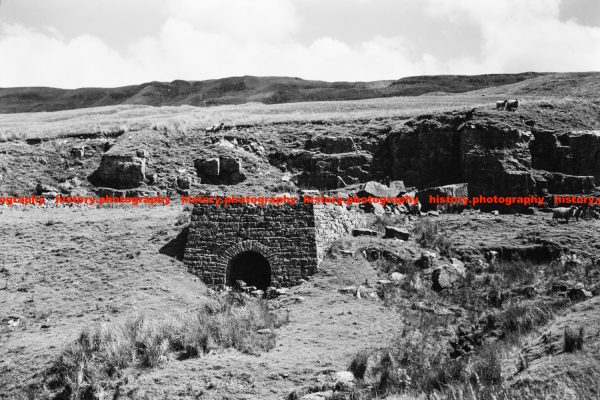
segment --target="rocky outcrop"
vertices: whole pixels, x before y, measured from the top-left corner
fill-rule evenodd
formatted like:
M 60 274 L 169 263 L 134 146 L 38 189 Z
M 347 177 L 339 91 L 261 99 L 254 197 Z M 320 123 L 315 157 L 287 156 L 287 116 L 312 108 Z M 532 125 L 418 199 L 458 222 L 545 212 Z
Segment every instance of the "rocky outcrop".
M 531 156 L 529 152 L 529 143 L 532 138 L 531 132 L 503 125 L 490 125 L 487 120 L 468 122 L 459 128 L 460 143 L 459 147 L 460 157 L 460 168 L 464 179 L 468 184 L 470 196 L 491 196 L 495 195 L 510 196 L 524 196 L 534 193 L 535 186 L 531 171 Z
M 316 149 L 323 153 L 328 154 L 333 154 L 348 153 L 358 151 L 352 138 L 352 137 L 319 136 L 313 139 L 308 140 L 306 143 L 306 149 Z
M 531 145 L 531 150 L 533 167 L 537 169 L 562 173 L 568 175 L 574 175 L 593 176 L 595 180 L 600 181 L 600 130 L 575 131 L 562 133 L 546 130 L 533 131 L 535 138 Z
M 546 193 L 558 194 L 571 193 L 591 193 L 600 175 L 600 131 L 578 131 L 560 134 L 539 128 L 523 115 L 505 113 L 501 114 L 480 110 L 468 112 L 423 116 L 409 120 L 403 125 L 391 131 L 385 140 L 382 153 L 376 155 L 376 163 L 384 164 L 383 173 L 395 179 L 401 179 L 409 185 L 421 188 L 444 186 L 461 183 L 468 184 L 468 196 L 523 196 Z M 452 192 L 453 190 L 435 189 L 431 192 Z M 428 203 L 424 210 L 431 208 Z
M 442 115 L 437 118 L 419 117 L 390 132 L 383 147 L 389 154 L 380 154 L 380 163 L 387 163 L 387 169 L 386 174 L 393 179 L 402 180 L 409 186 L 429 187 L 459 182 L 461 178 L 459 144 L 459 137 L 457 133 L 457 127 L 464 120 L 464 116 L 456 115 Z
M 555 193 L 588 194 L 595 190 L 595 181 L 594 176 L 582 176 L 568 175 L 556 172 L 552 172 L 539 170 L 534 170 L 533 175 L 535 183 L 536 192 L 540 194 L 543 193 Z
M 302 188 L 333 189 L 355 184 L 369 180 L 371 176 L 369 172 L 372 160 L 372 155 L 365 152 L 342 153 L 332 154 L 315 153 L 304 150 L 290 154 L 287 163 L 289 169 L 301 171 L 298 176 L 298 185 Z
M 243 181 L 247 178 L 242 167 L 242 163 L 241 159 L 233 156 L 221 156 L 217 158 L 197 159 L 194 162 L 197 173 L 200 178 L 202 183 L 219 184 L 235 184 Z
M 127 189 L 136 188 L 143 184 L 146 178 L 146 155 L 144 151 L 141 156 L 129 154 L 122 154 L 106 153 L 102 155 L 99 167 L 88 179 L 96 186 L 101 186 L 118 189 Z

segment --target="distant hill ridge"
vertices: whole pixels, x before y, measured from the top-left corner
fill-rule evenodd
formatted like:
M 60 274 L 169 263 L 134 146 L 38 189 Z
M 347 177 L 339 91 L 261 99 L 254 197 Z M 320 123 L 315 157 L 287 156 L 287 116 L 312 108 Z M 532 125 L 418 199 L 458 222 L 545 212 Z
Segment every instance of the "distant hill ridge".
M 152 82 L 115 88 L 95 88 L 61 89 L 44 87 L 0 88 L 0 113 L 52 111 L 125 104 L 164 106 L 186 105 L 205 106 L 259 102 L 270 104 L 306 101 L 321 101 L 352 100 L 396 96 L 415 96 L 430 93 L 460 93 L 520 83 L 526 81 L 538 82 L 550 76 L 556 80 L 561 80 L 568 75 L 573 79 L 577 80 L 576 74 L 556 74 L 527 72 L 518 74 L 458 75 L 441 75 L 408 77 L 396 80 L 365 82 L 331 82 L 307 80 L 288 77 L 261 77 L 247 76 L 201 81 Z M 600 74 L 592 73 L 596 82 Z

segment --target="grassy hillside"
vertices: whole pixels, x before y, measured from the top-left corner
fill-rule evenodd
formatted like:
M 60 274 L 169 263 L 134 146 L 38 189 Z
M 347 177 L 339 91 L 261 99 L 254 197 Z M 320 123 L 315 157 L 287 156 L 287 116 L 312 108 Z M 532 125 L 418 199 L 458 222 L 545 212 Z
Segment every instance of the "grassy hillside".
M 473 94 L 490 95 L 533 96 L 578 97 L 585 98 L 596 101 L 600 98 L 600 73 L 596 72 L 586 72 L 584 73 L 571 73 L 544 75 L 523 81 L 503 86 L 495 87 L 491 87 L 473 92 Z
M 335 82 L 313 81 L 287 77 L 261 77 L 245 76 L 203 81 L 189 81 L 177 80 L 169 83 L 161 82 L 152 82 L 116 88 L 83 88 L 70 90 L 44 87 L 12 88 L 0 88 L 0 113 L 11 113 L 45 111 L 52 111 L 126 104 L 161 106 L 175 106 L 182 105 L 207 106 L 253 102 L 261 102 L 267 104 L 309 101 L 353 100 L 397 96 L 414 96 L 434 92 L 460 93 L 494 86 L 510 84 L 538 77 L 542 75 L 537 73 L 466 76 L 423 76 L 403 78 L 395 81 L 351 82 Z

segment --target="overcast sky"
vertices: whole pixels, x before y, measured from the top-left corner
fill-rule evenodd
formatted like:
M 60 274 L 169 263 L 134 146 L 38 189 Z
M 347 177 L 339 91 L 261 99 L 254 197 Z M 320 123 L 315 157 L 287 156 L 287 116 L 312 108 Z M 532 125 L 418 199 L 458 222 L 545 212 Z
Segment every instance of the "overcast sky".
M 409 75 L 502 73 L 532 71 L 600 71 L 600 0 L 0 0 L 0 86 L 50 86 L 70 88 L 88 86 L 117 86 L 151 81 L 200 80 L 240 75 L 287 76 L 335 81 L 394 79 Z

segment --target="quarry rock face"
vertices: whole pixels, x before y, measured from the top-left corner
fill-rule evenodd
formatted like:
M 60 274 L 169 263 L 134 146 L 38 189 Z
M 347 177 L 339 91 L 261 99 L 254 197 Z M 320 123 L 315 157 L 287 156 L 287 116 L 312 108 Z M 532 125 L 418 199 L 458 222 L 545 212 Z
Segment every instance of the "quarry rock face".
M 474 123 L 467 123 L 459 130 L 460 142 L 459 147 L 462 171 L 464 179 L 468 184 L 470 196 L 491 196 L 498 194 L 505 196 L 524 196 L 534 193 L 534 181 L 531 175 L 531 156 L 529 150 L 529 143 L 532 138 L 531 132 L 503 126 L 490 126 Z
M 580 131 L 576 131 L 561 133 L 545 130 L 534 131 L 535 141 L 532 142 L 531 149 L 533 167 L 537 169 L 562 173 L 568 175 L 576 175 L 593 176 L 598 182 L 600 179 L 600 131 L 596 130 Z
M 383 171 L 394 179 L 402 179 L 407 185 L 421 188 L 446 186 L 452 184 L 467 183 L 469 196 L 525 196 L 544 192 L 553 194 L 570 193 L 591 193 L 600 177 L 600 131 L 577 131 L 561 133 L 534 128 L 515 115 L 495 114 L 476 110 L 465 113 L 453 113 L 418 117 L 391 131 L 385 140 L 385 152 L 376 156 L 376 162 L 384 164 Z M 435 193 L 459 196 L 463 189 L 432 189 Z M 428 203 L 425 210 L 430 208 Z
M 408 186 L 427 187 L 442 185 L 459 182 L 461 177 L 460 164 L 460 153 L 458 152 L 459 138 L 455 127 L 460 121 L 441 119 L 417 119 L 408 122 L 403 126 L 391 132 L 387 138 L 385 148 L 389 149 L 389 155 L 383 156 L 382 163 L 388 163 L 388 174 L 392 179 L 403 180 Z
M 145 180 L 146 176 L 146 158 L 133 155 L 123 154 L 112 154 L 108 153 L 102 155 L 98 169 L 92 175 L 90 179 L 95 185 L 118 189 L 123 189 L 138 188 Z
M 298 177 L 298 185 L 303 188 L 334 189 L 366 181 L 372 177 L 369 172 L 373 156 L 368 153 L 359 152 L 330 154 L 316 153 L 308 151 L 301 151 L 289 157 L 288 164 L 292 169 L 296 169 L 301 171 Z
M 355 152 L 357 150 L 354 142 L 351 137 L 320 136 L 311 140 L 307 141 L 306 145 L 307 149 L 317 149 L 321 152 L 327 154 L 335 154 Z

